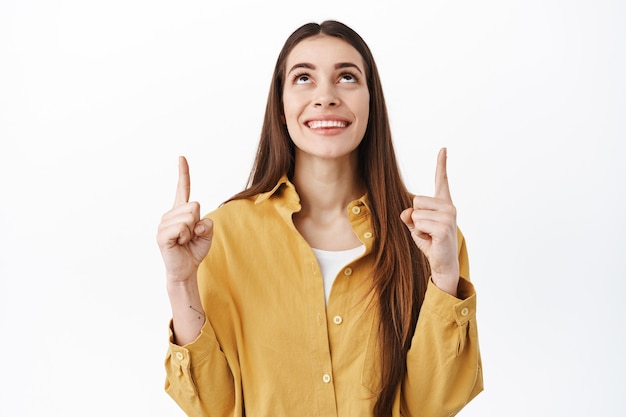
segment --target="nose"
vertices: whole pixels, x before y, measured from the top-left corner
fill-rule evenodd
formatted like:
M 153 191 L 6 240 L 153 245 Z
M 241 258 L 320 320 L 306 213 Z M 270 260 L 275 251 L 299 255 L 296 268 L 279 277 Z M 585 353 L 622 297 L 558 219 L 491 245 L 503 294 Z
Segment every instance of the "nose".
M 334 107 L 338 104 L 337 100 L 331 97 L 327 97 L 325 96 L 323 97 L 319 97 L 315 102 L 315 107 Z
M 330 83 L 326 83 L 318 86 L 314 100 L 314 106 L 319 108 L 328 107 L 335 107 L 341 103 L 338 97 L 334 88 L 334 84 L 330 86 Z

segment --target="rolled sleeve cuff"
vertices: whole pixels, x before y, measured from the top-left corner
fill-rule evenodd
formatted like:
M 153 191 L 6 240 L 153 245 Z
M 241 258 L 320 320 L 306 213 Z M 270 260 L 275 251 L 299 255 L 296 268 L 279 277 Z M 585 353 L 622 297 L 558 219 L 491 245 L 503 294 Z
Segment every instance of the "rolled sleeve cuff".
M 219 348 L 214 335 L 207 333 L 207 325 L 201 331 L 201 332 L 195 340 L 183 346 L 175 344 L 174 341 L 173 324 L 170 319 L 169 328 L 169 347 L 168 351 L 171 359 L 179 363 L 179 366 L 188 367 L 192 364 L 197 364 L 209 356 L 212 351 Z M 212 329 L 209 326 L 208 330 L 212 333 Z
M 445 319 L 450 322 L 455 322 L 460 326 L 475 318 L 476 314 L 476 295 L 473 283 L 460 276 L 457 293 L 458 298 L 451 295 L 440 289 L 430 279 L 429 281 L 424 301 L 422 308 Z

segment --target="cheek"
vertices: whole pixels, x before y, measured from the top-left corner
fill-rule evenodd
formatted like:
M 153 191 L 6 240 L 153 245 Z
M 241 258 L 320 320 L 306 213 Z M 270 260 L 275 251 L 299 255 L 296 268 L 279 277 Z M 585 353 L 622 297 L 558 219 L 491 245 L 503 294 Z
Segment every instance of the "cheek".
M 362 123 L 367 126 L 368 125 L 369 113 L 370 108 L 369 107 L 369 94 L 367 94 L 360 100 L 360 104 L 358 108 L 358 116 L 366 123 Z
M 297 107 L 295 102 L 295 98 L 288 94 L 283 94 L 283 113 L 288 123 L 290 118 L 294 118 L 297 117 Z
M 298 124 L 298 120 L 297 113 L 296 113 L 291 109 L 285 106 L 284 111 L 283 122 L 287 127 L 289 131 L 293 131 L 292 130 L 297 128 Z
M 367 128 L 369 124 L 369 102 L 368 104 L 361 106 L 358 111 L 358 116 L 359 120 L 358 127 L 359 130 L 358 135 L 362 138 L 363 138 L 367 130 Z
M 364 110 L 368 115 L 369 113 L 369 111 L 370 95 L 368 91 L 366 94 L 365 92 L 363 99 L 363 104 Z
M 299 123 L 298 122 L 298 113 L 293 105 L 294 104 L 290 105 L 288 100 L 283 100 L 283 111 L 282 122 L 286 127 L 290 137 L 292 138 L 297 135 Z

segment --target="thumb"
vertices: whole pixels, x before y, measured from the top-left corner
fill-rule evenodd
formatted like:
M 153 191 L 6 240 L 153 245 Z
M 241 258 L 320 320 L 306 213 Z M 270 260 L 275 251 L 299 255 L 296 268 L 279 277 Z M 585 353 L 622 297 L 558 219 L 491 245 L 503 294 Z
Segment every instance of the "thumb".
M 420 250 L 422 250 L 423 241 L 427 240 L 431 240 L 431 236 L 417 229 L 413 221 L 412 216 L 414 209 L 412 208 L 407 208 L 401 212 L 400 217 L 406 226 L 413 237 Z
M 194 227 L 195 238 L 190 243 L 190 248 L 194 258 L 199 264 L 208 253 L 212 244 L 213 234 L 213 222 L 209 219 L 201 219 Z
M 404 210 L 403 210 L 400 215 L 401 220 L 405 223 L 405 225 L 411 229 L 413 226 L 413 221 L 411 216 L 413 211 L 413 208 L 408 208 Z
M 201 220 L 195 225 L 194 230 L 195 235 L 202 238 L 206 237 L 210 237 L 212 234 L 213 228 L 213 224 L 211 220 L 207 218 Z

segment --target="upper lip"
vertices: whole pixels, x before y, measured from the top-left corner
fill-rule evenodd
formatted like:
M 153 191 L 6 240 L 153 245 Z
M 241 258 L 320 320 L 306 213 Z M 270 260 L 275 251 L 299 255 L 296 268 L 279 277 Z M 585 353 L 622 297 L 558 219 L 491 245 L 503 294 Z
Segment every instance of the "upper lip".
M 318 123 L 315 122 L 319 122 L 320 124 L 325 123 L 333 122 L 342 124 L 343 127 L 346 127 L 352 123 L 348 120 L 337 116 L 327 115 L 325 116 L 320 116 L 306 120 L 305 123 L 308 127 L 313 127 L 311 126 Z

